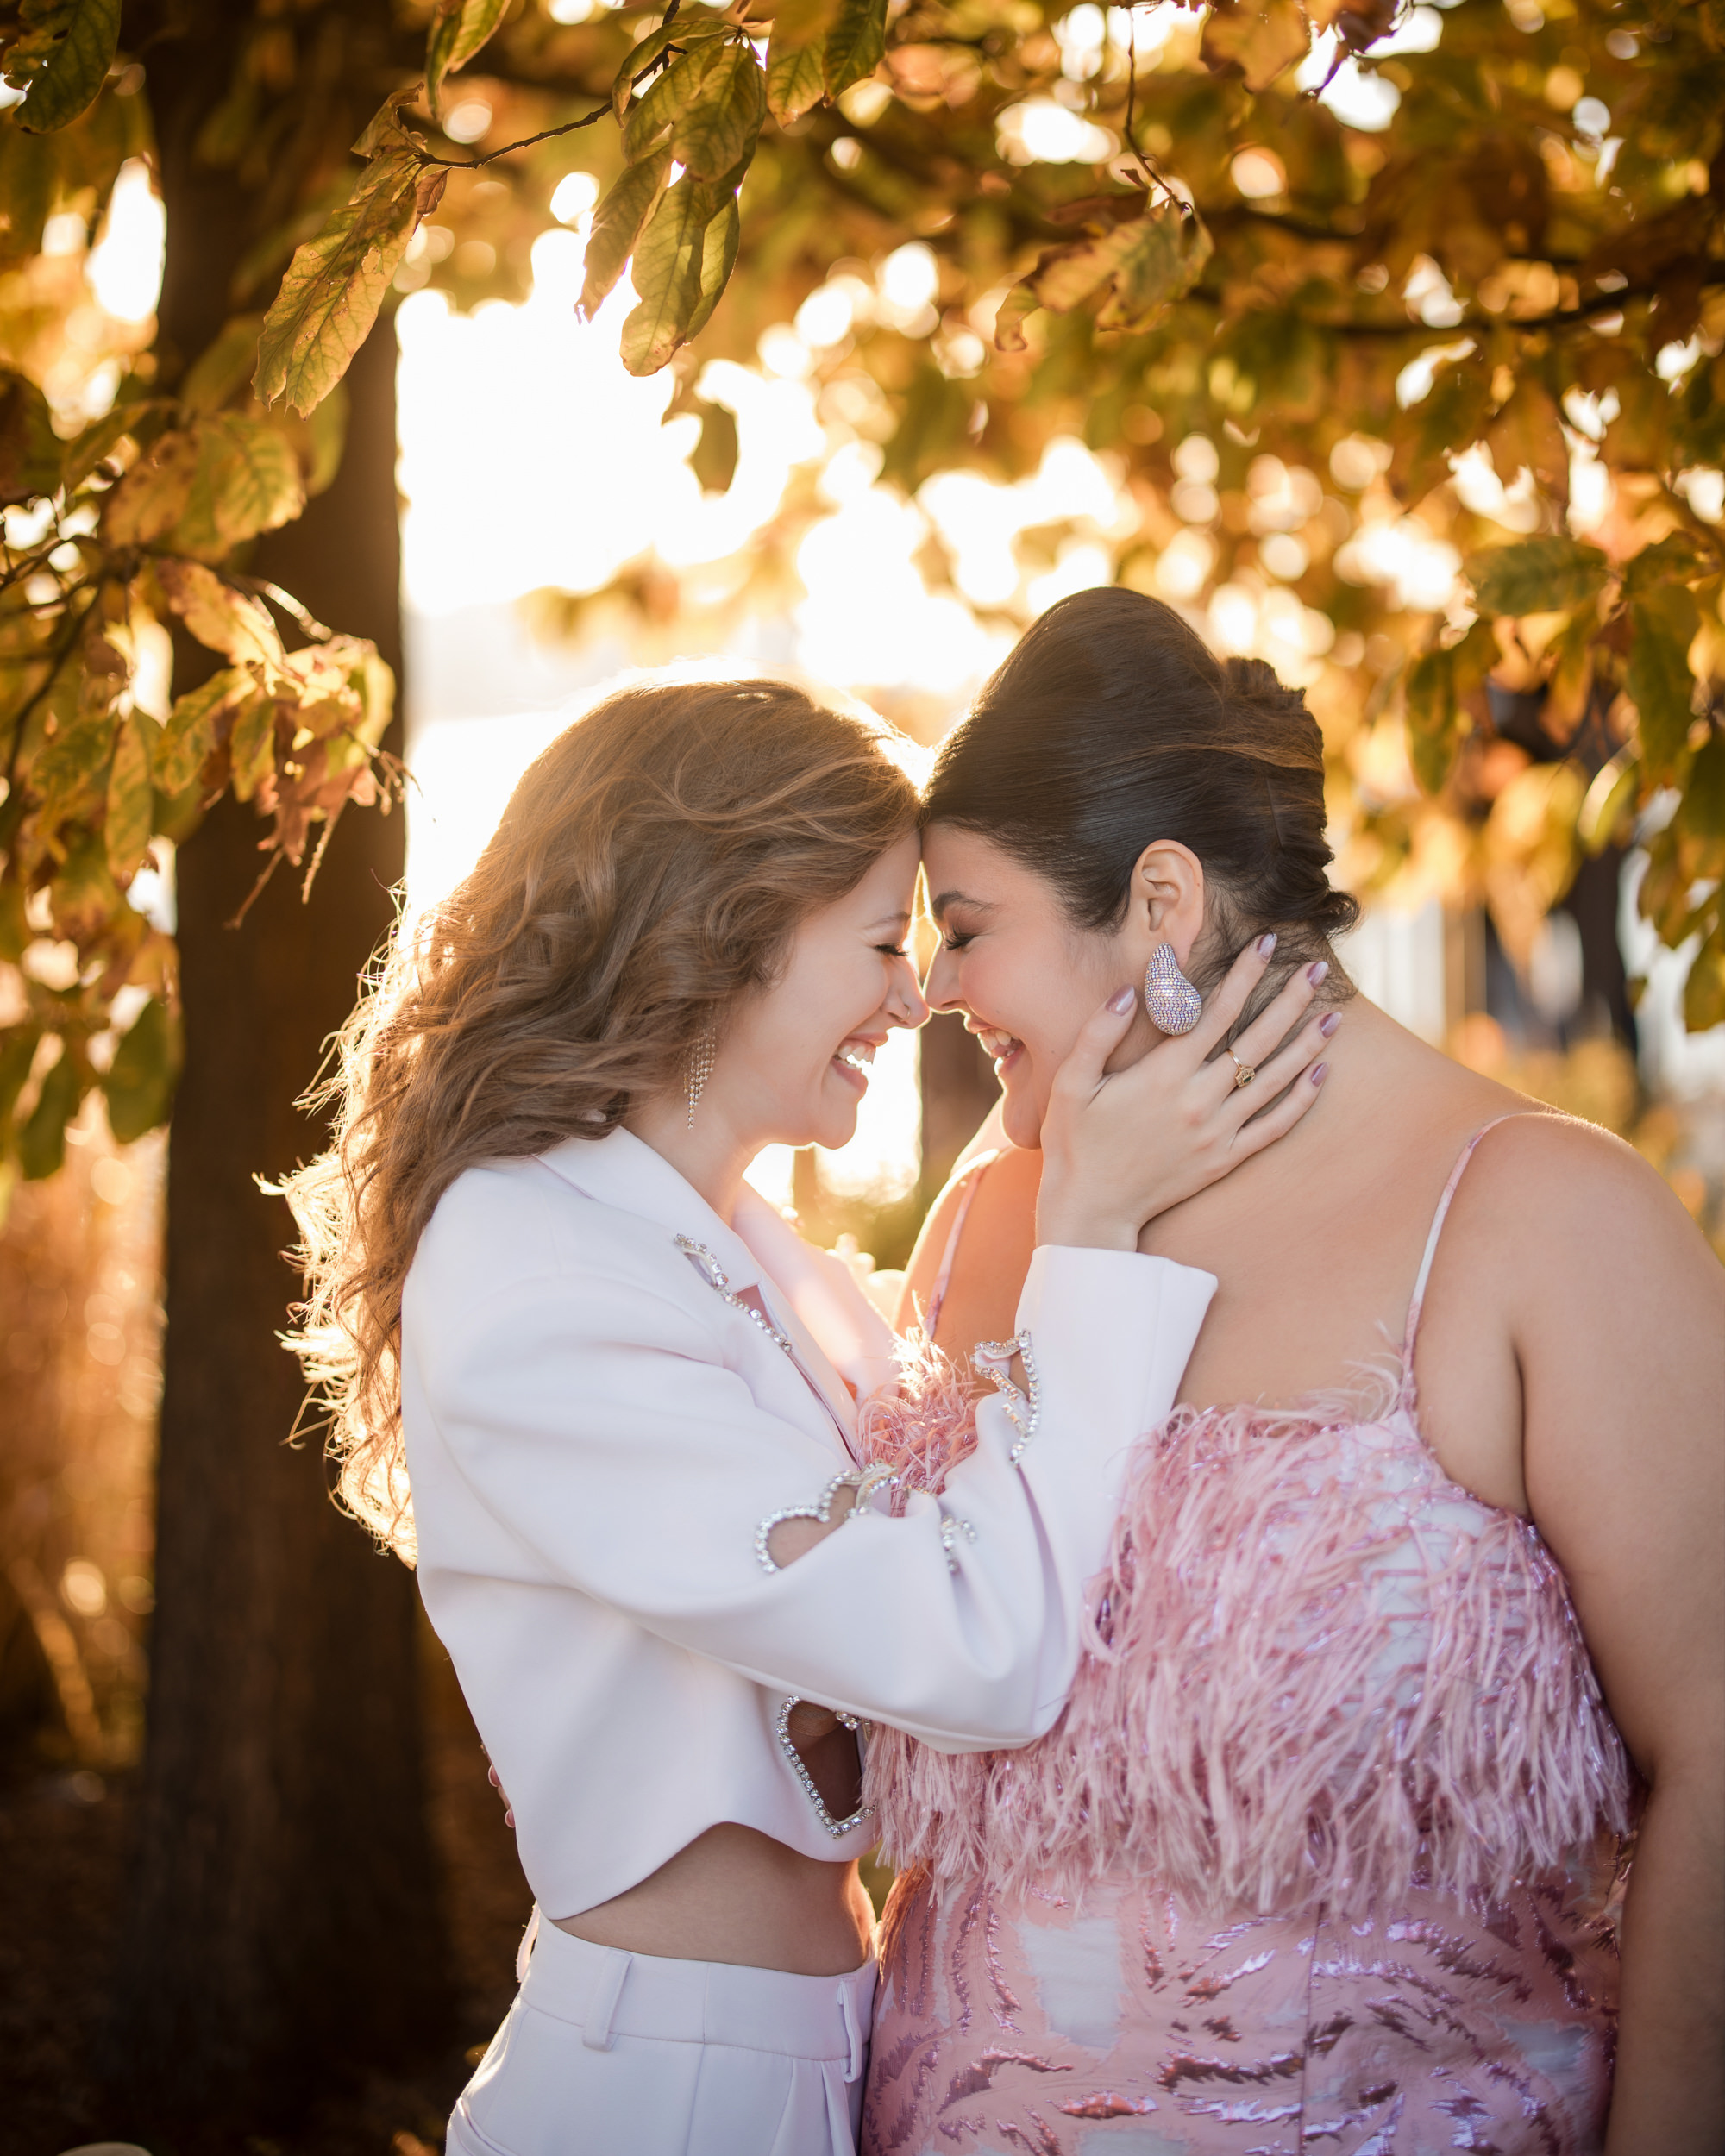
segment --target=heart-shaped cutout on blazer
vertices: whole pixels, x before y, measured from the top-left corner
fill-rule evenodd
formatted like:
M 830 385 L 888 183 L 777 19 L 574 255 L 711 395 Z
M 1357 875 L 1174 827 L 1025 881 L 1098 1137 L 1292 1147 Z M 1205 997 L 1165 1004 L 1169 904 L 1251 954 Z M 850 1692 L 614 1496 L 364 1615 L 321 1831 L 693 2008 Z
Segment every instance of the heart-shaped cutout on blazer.
M 809 1520 L 825 1526 L 831 1522 L 833 1504 L 840 1489 L 850 1489 L 855 1492 L 855 1501 L 848 1514 L 846 1524 L 859 1516 L 869 1498 L 878 1489 L 894 1480 L 892 1470 L 877 1463 L 863 1470 L 850 1470 L 833 1476 L 825 1487 L 814 1504 L 784 1507 L 764 1518 L 756 1531 L 755 1549 L 762 1570 L 772 1575 L 783 1569 L 772 1557 L 768 1543 L 775 1527 L 794 1520 Z
M 844 1820 L 836 1820 L 829 1810 L 807 1766 L 791 1738 L 789 1729 L 790 1718 L 800 1700 L 794 1695 L 784 1701 L 776 1717 L 775 1729 L 780 1747 L 799 1780 L 825 1833 L 836 1839 L 856 1829 L 873 1814 L 873 1806 L 862 1804 Z M 854 1732 L 860 1728 L 860 1719 L 842 1710 L 835 1710 L 840 1725 Z

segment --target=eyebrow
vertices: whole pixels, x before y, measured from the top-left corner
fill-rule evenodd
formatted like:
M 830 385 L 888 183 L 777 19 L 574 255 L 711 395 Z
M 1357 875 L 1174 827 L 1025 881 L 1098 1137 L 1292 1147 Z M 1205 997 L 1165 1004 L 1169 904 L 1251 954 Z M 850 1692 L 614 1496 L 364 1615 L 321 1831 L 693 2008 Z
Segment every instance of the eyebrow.
M 889 924 L 907 926 L 915 917 L 908 909 L 901 909 L 894 912 L 877 917 L 868 924 L 870 930 Z
M 985 913 L 995 910 L 991 902 L 977 899 L 960 890 L 950 890 L 935 896 L 931 902 L 931 912 L 938 920 L 952 906 L 963 906 Z

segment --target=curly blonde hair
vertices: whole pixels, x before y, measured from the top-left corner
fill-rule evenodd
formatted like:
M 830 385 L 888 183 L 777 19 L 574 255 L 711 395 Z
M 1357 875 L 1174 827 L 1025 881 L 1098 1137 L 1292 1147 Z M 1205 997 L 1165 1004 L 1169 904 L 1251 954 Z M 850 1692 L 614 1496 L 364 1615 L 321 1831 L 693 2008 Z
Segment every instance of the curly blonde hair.
M 492 1157 L 535 1155 L 568 1138 L 603 1138 L 643 1098 L 677 1084 L 692 1048 L 719 1031 L 738 997 L 774 980 L 801 918 L 849 893 L 885 849 L 916 827 L 919 797 L 881 732 L 777 681 L 635 686 L 613 694 L 561 735 L 525 773 L 476 867 L 451 895 L 393 934 L 336 1044 L 333 1072 L 309 1100 L 334 1112 L 329 1150 L 283 1184 L 298 1226 L 308 1292 L 290 1342 L 326 1413 L 342 1499 L 360 1520 L 411 1562 L 414 1537 L 400 1419 L 400 1321 L 404 1283 L 420 1237 L 442 1194 L 467 1167 Z

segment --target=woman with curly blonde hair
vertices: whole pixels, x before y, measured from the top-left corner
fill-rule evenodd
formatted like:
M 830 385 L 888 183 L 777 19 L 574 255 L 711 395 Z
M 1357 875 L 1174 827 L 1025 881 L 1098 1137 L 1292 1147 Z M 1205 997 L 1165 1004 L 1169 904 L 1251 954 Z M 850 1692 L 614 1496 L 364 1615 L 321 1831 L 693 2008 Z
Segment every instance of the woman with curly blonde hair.
M 292 1184 L 311 1283 L 300 1349 L 329 1401 L 344 1495 L 357 1514 L 409 1558 L 511 1803 L 535 1908 L 517 2001 L 450 2121 L 460 2156 L 767 2156 L 850 2151 L 861 2100 L 873 1985 L 872 1917 L 854 1859 L 867 1843 L 855 1728 L 868 1717 L 949 1751 L 1026 1745 L 1050 1727 L 1077 1664 L 1082 1589 L 1105 1552 L 1125 1448 L 1169 1406 L 1214 1285 L 1209 1275 L 1134 1250 L 1143 1222 L 1292 1126 L 1316 1094 L 1302 1076 L 1318 1048 L 1297 983 L 1260 1022 L 1272 1110 L 1251 1123 L 1231 1088 L 1201 1114 L 1166 1113 L 1176 1052 L 1104 1078 L 1135 999 L 1128 986 L 1082 1028 L 1051 1114 L 1038 1248 L 973 1454 L 936 1498 L 888 1490 L 866 1466 L 858 1411 L 893 1374 L 893 1338 L 837 1262 L 810 1249 L 742 1180 L 762 1145 L 844 1144 L 888 1031 L 927 1015 L 904 944 L 919 862 L 918 796 L 879 733 L 775 682 L 629 688 L 569 728 L 527 774 L 468 880 L 398 939 L 343 1037 L 333 1149 Z M 1216 1000 L 1216 1037 L 1265 969 L 1255 947 Z

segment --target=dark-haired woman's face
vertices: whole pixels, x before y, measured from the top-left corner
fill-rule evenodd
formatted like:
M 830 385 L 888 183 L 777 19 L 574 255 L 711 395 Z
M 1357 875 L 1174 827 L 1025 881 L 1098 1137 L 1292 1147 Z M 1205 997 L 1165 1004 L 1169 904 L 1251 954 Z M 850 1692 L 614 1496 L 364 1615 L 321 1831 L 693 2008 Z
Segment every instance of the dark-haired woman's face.
M 1003 1088 L 1006 1133 L 1018 1147 L 1036 1148 L 1054 1076 L 1083 1025 L 1107 997 L 1133 976 L 1117 936 L 1074 929 L 1049 881 L 981 835 L 937 823 L 924 834 L 923 863 L 940 941 L 924 991 L 933 1009 L 961 1011 L 994 1062 Z

